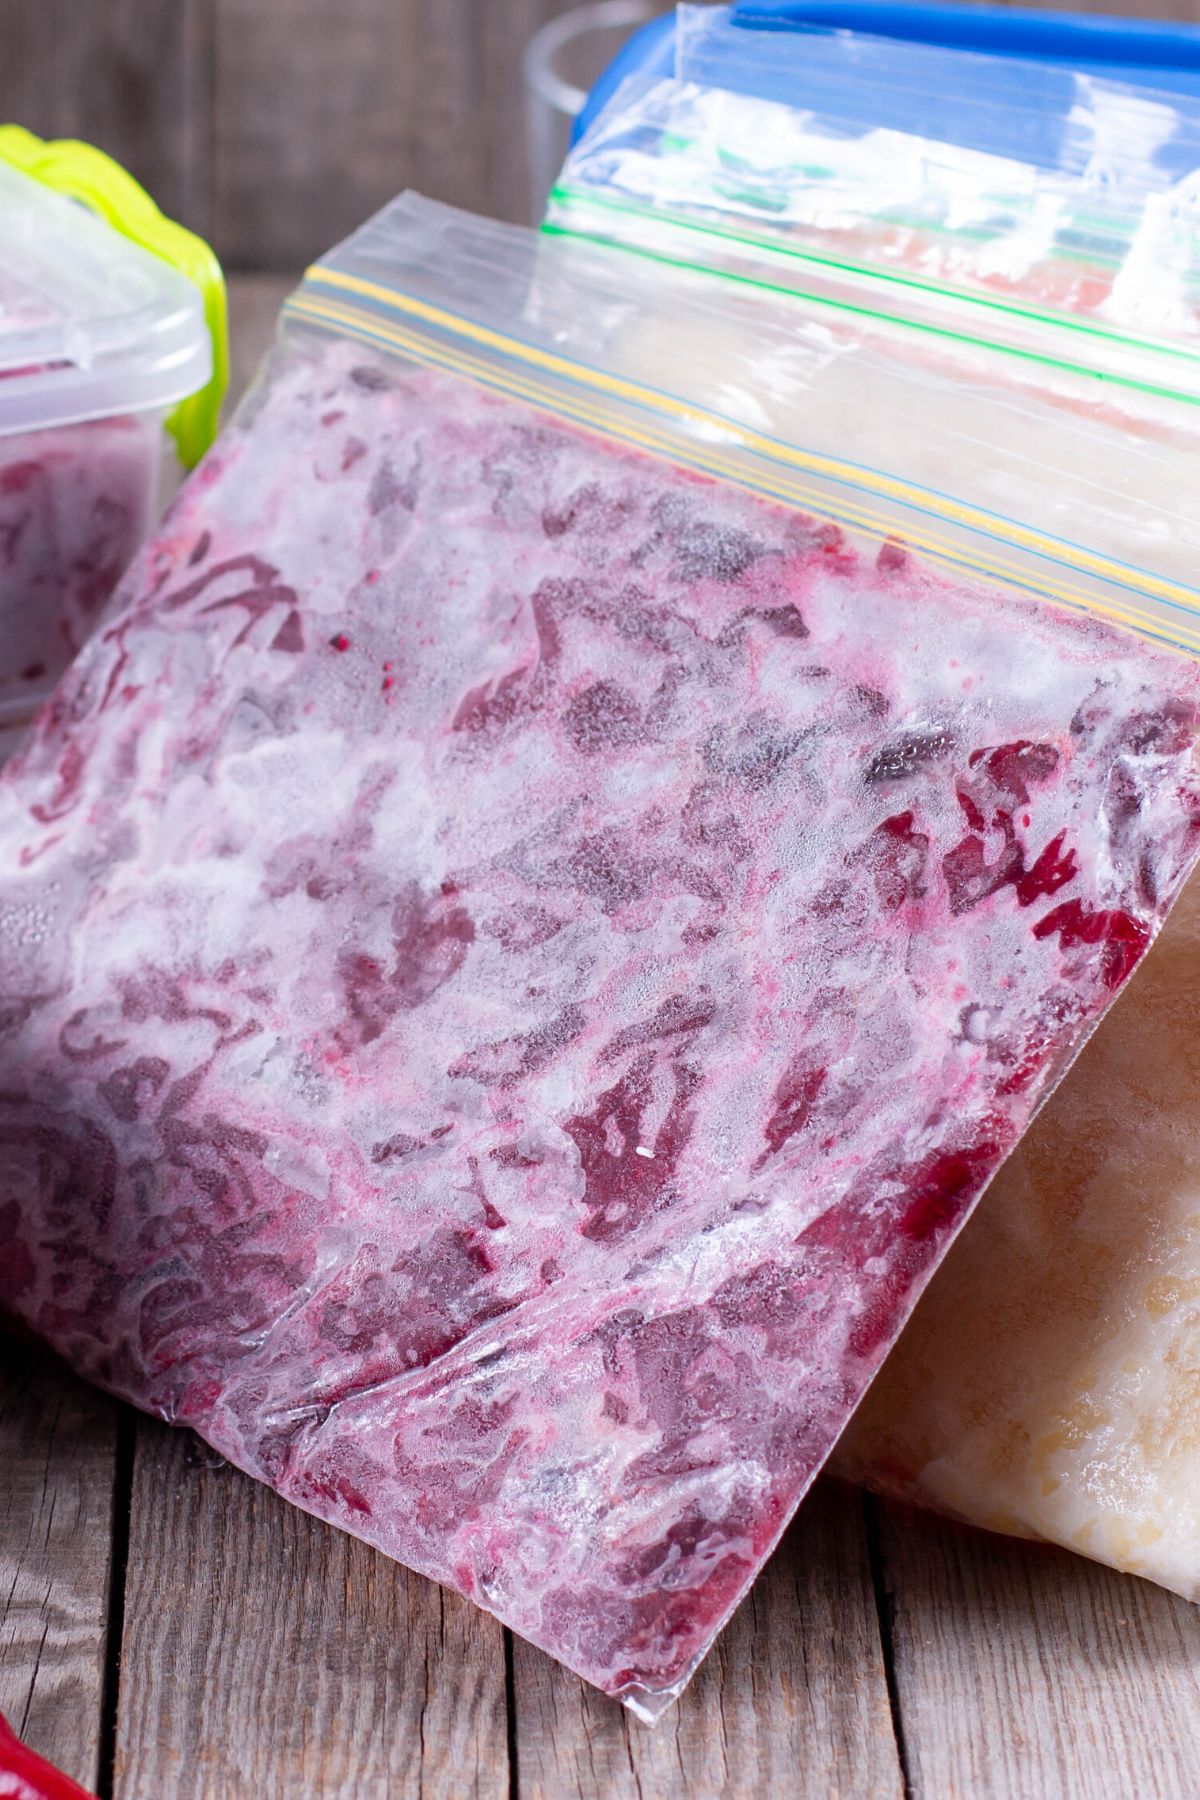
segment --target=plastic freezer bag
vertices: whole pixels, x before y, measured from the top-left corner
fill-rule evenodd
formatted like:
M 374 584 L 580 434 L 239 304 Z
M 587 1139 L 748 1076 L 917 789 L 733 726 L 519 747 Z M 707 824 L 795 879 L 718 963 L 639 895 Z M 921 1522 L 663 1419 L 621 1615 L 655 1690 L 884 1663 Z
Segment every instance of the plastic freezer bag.
M 912 339 L 1003 347 L 1052 379 L 1057 371 L 1100 371 L 1146 408 L 1165 395 L 1200 395 L 1200 264 L 1197 257 L 1200 104 L 1046 67 L 845 33 L 754 31 L 729 25 L 723 8 L 683 7 L 677 35 L 677 79 L 633 76 L 619 89 L 569 156 L 548 208 L 552 225 L 639 242 L 656 252 L 767 280 L 902 326 Z
M 1200 990 L 1200 879 L 1191 879 L 1143 968 L 1008 1163 L 928 1290 L 834 1455 L 837 1472 L 992 1529 L 1048 1539 L 1200 1599 L 1200 1420 L 1195 1399 L 1200 1353 L 1200 1101 L 1200 1066 L 1195 1017 Z
M 316 268 L 288 308 L 279 347 L 257 389 L 131 571 L 115 619 L 82 655 L 0 784 L 2 1276 L 8 1306 L 91 1377 L 203 1436 L 284 1495 L 470 1597 L 647 1718 L 677 1694 L 780 1535 L 961 1220 L 1148 945 L 1200 842 L 1196 665 L 1103 621 L 1101 579 L 1072 614 L 1024 589 L 966 569 L 962 536 L 920 559 L 840 489 L 854 532 L 761 492 L 797 447 L 757 438 L 736 411 L 796 351 L 766 314 L 722 418 L 702 404 L 685 356 L 660 355 L 655 389 L 621 377 L 669 316 L 692 344 L 699 298 L 620 252 L 560 244 L 407 199 Z

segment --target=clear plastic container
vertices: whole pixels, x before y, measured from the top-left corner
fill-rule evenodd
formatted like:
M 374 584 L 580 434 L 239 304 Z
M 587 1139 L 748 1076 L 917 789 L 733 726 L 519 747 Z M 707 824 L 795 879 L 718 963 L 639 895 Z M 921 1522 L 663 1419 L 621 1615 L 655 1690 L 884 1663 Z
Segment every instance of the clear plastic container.
M 647 1720 L 676 1696 L 772 1548 L 969 1207 L 1131 971 L 1200 849 L 1200 663 L 1140 640 L 1200 634 L 1194 479 L 1150 442 L 1124 441 L 1121 485 L 1086 480 L 1114 428 L 940 378 L 772 295 L 614 247 L 480 220 L 407 196 L 316 265 L 285 307 L 274 352 L 236 418 L 130 570 L 114 615 L 73 666 L 0 783 L 0 983 L 13 1023 L 0 1042 L 0 1138 L 6 1149 L 0 1297 L 83 1373 L 181 1425 L 294 1502 L 473 1599 Z
M 172 464 L 193 461 L 209 434 L 195 413 L 173 418 L 177 404 L 194 395 L 215 414 L 214 375 L 221 376 L 204 291 L 191 277 L 144 246 L 149 218 L 162 231 L 198 243 L 163 219 L 123 172 L 86 146 L 44 146 L 25 133 L 0 133 L 0 744 L 34 712 L 99 620 L 118 578 L 154 522 Z M 126 223 L 97 216 L 97 205 L 115 217 L 118 201 L 139 215 L 134 228 L 143 244 L 123 235 Z

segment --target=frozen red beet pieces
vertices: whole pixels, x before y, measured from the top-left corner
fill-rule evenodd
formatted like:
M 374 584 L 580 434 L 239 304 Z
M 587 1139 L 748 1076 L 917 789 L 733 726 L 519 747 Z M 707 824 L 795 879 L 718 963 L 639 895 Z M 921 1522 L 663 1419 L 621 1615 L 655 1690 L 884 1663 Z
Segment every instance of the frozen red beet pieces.
M 607 1691 L 652 1714 L 681 1686 L 779 1535 L 957 1225 L 1152 936 L 1198 846 L 1194 668 L 1086 619 L 950 583 L 897 552 L 860 553 L 836 529 L 625 450 L 461 382 L 332 345 L 285 353 L 257 402 L 184 491 L 1 789 L 0 1279 L 8 1305 L 89 1375 L 204 1436 L 295 1501 L 473 1597 Z

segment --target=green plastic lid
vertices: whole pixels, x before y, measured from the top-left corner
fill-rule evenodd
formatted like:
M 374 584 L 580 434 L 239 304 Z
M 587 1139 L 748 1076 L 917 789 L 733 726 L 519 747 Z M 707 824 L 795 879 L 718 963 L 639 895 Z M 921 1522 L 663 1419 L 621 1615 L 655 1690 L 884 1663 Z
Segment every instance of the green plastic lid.
M 0 376 L 0 430 L 2 434 L 156 407 L 171 407 L 167 423 L 185 467 L 194 466 L 213 440 L 229 375 L 225 281 L 215 255 L 202 239 L 165 217 L 137 182 L 111 158 L 88 144 L 67 140 L 45 142 L 20 126 L 0 126 Z

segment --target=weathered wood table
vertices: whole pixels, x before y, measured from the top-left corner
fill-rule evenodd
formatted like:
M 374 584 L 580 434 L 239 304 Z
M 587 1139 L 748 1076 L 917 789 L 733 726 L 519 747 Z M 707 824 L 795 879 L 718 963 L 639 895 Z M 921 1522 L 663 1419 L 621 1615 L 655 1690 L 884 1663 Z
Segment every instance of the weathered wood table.
M 655 1730 L 643 1727 L 471 1606 L 297 1511 L 211 1456 L 190 1436 L 142 1418 L 81 1384 L 35 1350 L 0 1339 L 0 1708 L 31 1743 L 111 1800 L 467 1800 L 652 1800 L 717 1796 L 964 1800 L 1192 1800 L 1200 1794 L 1200 1608 L 1066 1554 L 967 1531 L 822 1483 L 679 1706 Z M 255 277 L 235 284 L 235 380 L 257 362 L 287 282 Z

